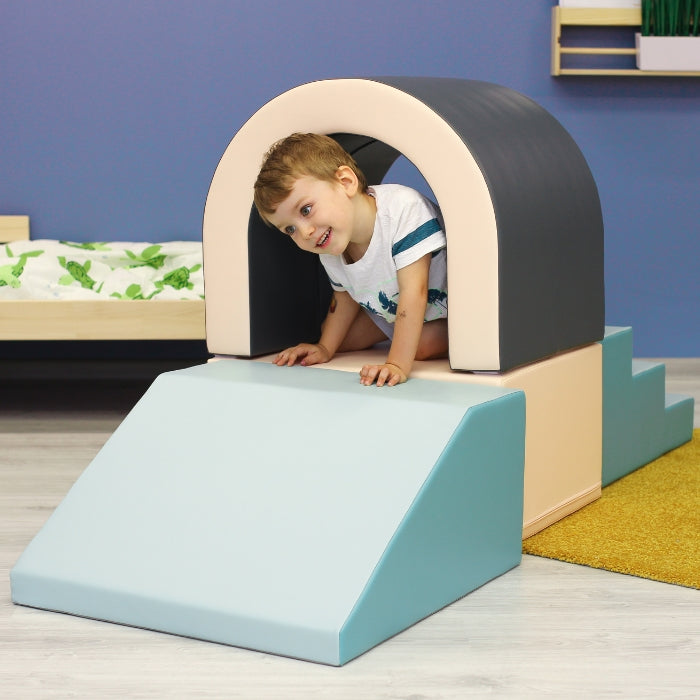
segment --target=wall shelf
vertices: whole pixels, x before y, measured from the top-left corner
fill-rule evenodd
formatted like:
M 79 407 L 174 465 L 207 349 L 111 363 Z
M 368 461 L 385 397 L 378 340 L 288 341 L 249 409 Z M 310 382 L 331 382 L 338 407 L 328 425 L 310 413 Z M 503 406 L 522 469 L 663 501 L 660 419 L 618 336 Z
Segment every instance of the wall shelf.
M 641 8 L 597 8 L 563 7 L 558 5 L 552 7 L 552 54 L 551 75 L 556 76 L 574 75 L 583 76 L 700 76 L 700 72 L 692 71 L 646 71 L 630 68 L 608 68 L 580 67 L 572 68 L 562 67 L 562 56 L 568 55 L 591 56 L 636 56 L 636 49 L 632 47 L 608 46 L 585 47 L 562 44 L 562 28 L 569 26 L 596 28 L 607 27 L 628 27 L 633 35 L 641 27 Z

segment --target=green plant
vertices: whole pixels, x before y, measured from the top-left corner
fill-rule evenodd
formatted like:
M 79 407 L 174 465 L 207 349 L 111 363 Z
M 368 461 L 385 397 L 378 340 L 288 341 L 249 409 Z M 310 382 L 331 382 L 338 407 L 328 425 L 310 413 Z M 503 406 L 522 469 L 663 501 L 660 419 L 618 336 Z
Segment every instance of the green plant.
M 698 36 L 700 32 L 700 0 L 642 0 L 642 20 L 641 33 L 645 36 Z

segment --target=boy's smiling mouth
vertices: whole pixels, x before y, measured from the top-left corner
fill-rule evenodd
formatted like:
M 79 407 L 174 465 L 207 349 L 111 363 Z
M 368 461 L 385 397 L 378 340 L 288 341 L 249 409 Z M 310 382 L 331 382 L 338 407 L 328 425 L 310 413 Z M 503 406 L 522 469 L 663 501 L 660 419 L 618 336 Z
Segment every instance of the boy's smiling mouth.
M 321 237 L 317 242 L 316 247 L 324 248 L 329 244 L 332 233 L 332 228 L 329 228 Z

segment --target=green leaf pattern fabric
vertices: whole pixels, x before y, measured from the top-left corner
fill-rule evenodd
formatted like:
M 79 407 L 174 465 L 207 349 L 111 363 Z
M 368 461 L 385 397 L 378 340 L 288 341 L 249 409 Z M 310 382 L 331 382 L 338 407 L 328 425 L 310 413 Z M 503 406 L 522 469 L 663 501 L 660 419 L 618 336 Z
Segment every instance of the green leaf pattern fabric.
M 0 245 L 0 299 L 31 299 L 48 300 L 109 299 L 132 300 L 155 299 L 200 299 L 204 297 L 201 241 L 172 241 L 159 244 L 122 242 L 84 243 L 43 239 L 32 241 L 19 241 Z

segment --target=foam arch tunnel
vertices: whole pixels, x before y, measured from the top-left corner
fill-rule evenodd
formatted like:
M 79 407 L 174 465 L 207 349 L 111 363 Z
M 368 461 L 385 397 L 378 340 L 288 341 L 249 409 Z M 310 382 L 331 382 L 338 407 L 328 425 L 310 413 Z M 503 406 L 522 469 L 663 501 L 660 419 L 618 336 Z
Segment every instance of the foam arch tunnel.
M 509 88 L 484 82 L 451 78 L 385 77 L 322 80 L 295 87 L 267 103 L 244 124 L 227 147 L 214 173 L 205 207 L 203 229 L 208 350 L 219 355 L 257 356 L 317 337 L 328 303 L 328 284 L 318 260 L 263 224 L 252 206 L 253 185 L 264 153 L 273 142 L 297 130 L 333 135 L 354 156 L 370 182 L 379 183 L 396 159 L 402 154 L 420 170 L 443 211 L 448 244 L 449 326 L 450 364 L 453 369 L 503 371 L 602 339 L 604 333 L 603 224 L 597 188 L 585 158 L 571 136 L 553 116 L 532 100 Z

